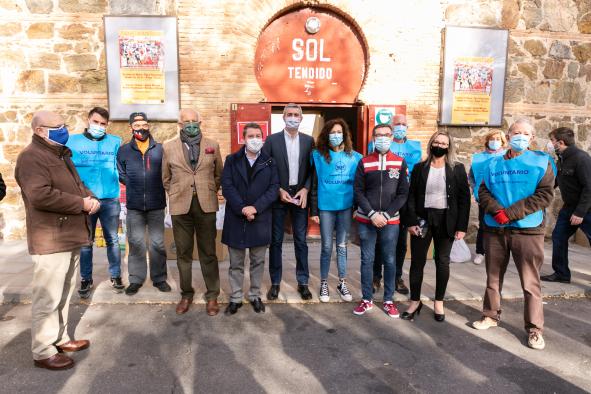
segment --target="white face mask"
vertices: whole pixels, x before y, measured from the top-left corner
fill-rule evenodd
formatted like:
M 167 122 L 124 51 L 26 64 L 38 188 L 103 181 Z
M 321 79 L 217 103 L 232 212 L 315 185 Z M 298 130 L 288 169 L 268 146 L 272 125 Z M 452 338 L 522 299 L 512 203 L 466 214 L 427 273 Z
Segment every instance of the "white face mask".
M 255 154 L 258 153 L 261 149 L 263 145 L 263 140 L 260 138 L 253 138 L 246 140 L 246 149 L 250 152 Z

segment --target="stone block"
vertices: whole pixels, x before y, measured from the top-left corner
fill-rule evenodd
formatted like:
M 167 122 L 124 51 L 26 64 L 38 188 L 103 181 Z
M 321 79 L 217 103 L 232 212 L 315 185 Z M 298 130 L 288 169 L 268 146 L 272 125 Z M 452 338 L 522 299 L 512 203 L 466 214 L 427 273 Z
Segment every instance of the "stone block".
M 40 22 L 38 23 L 34 23 L 30 25 L 26 32 L 29 39 L 49 39 L 53 37 L 54 33 L 54 23 L 49 23 Z
M 3 144 L 3 150 L 4 158 L 10 161 L 14 161 L 17 157 L 20 152 L 24 147 L 24 145 L 18 144 L 11 144 L 5 143 L 7 144 Z
M 576 26 L 577 18 L 577 9 L 573 5 L 572 0 L 543 0 L 544 15 L 546 16 L 545 21 L 548 26 L 545 30 L 556 32 L 565 32 L 574 31 L 574 26 Z
M 32 53 L 30 60 L 31 68 L 42 68 L 58 70 L 60 69 L 60 58 L 58 55 L 51 53 Z
M 3 120 L 1 121 L 6 122 L 16 122 L 17 118 L 17 112 L 15 111 L 10 110 L 2 113 L 0 115 Z
M 456 138 L 460 138 L 464 139 L 471 138 L 472 135 L 469 127 L 446 127 L 447 131 L 452 137 Z
M 546 103 L 550 95 L 550 87 L 548 82 L 534 82 L 532 85 L 527 87 L 525 91 L 525 97 L 526 101 L 537 104 L 542 103 Z
M 549 53 L 549 56 L 558 59 L 568 59 L 572 58 L 571 48 L 567 45 L 559 41 L 554 41 L 551 45 Z
M 96 71 L 91 71 L 83 73 L 80 80 L 81 89 L 82 93 L 106 93 L 107 89 L 106 78 L 106 72 L 103 70 L 98 70 Z
M 520 8 L 518 0 L 503 0 L 502 4 L 501 17 L 501 25 L 500 27 L 508 29 L 513 29 L 517 27 L 520 17 Z
M 580 84 L 577 82 L 562 81 L 558 81 L 554 86 L 551 97 L 551 101 L 557 103 L 569 103 L 574 104 L 578 106 L 585 106 L 585 98 L 586 90 L 582 89 Z
M 542 56 L 546 54 L 547 52 L 545 46 L 542 41 L 535 39 L 529 39 L 531 40 L 526 40 L 524 43 L 524 48 L 533 56 Z
M 579 32 L 583 34 L 591 34 L 591 12 L 588 12 L 588 13 L 584 15 L 578 20 L 577 24 Z
M 528 29 L 536 28 L 543 20 L 543 12 L 540 7 L 530 3 L 523 8 L 522 16 L 524 20 L 525 24 Z
M 534 124 L 534 128 L 537 136 L 545 138 L 551 130 L 551 123 L 544 119 L 539 121 Z
M 509 54 L 515 56 L 524 56 L 524 53 L 520 50 L 520 46 L 516 41 L 511 38 L 509 39 L 508 52 Z
M 591 60 L 591 43 L 581 43 L 574 46 L 573 45 L 572 51 L 573 49 L 573 54 L 575 57 L 579 62 L 584 64 Z
M 56 43 L 58 44 L 54 44 L 53 50 L 55 51 L 53 52 L 66 52 L 72 50 L 72 45 L 68 43 Z
M 537 72 L 538 68 L 536 64 L 534 63 L 518 63 L 517 66 L 518 70 L 527 77 L 531 80 L 535 80 L 537 77 Z
M 567 72 L 568 78 L 569 78 L 573 79 L 577 77 L 579 72 L 579 63 L 574 62 L 570 62 L 568 65 Z
M 20 73 L 17 81 L 17 85 L 20 92 L 33 93 L 44 93 L 45 89 L 44 72 L 41 70 L 25 70 Z
M 10 22 L 8 23 L 0 24 L 0 36 L 11 36 L 19 33 L 22 29 L 21 24 L 17 22 Z
M 89 13 L 105 13 L 107 6 L 107 0 L 59 0 L 59 7 L 62 11 L 72 13 L 77 13 L 83 10 L 84 12 Z
M 156 13 L 158 10 L 158 0 L 136 0 L 132 1 L 124 0 L 109 0 L 109 11 L 111 15 L 127 15 L 131 14 L 144 15 L 148 15 Z
M 565 64 L 563 61 L 550 59 L 546 61 L 546 63 L 543 72 L 544 77 L 547 79 L 558 79 L 562 78 L 564 67 L 565 69 Z
M 62 74 L 50 74 L 48 78 L 48 93 L 74 93 L 79 91 L 79 82 L 78 78 Z
M 505 101 L 511 103 L 516 103 L 522 100 L 524 93 L 524 80 L 521 78 L 517 78 L 515 79 L 509 79 L 506 84 L 505 89 Z
M 49 14 L 53 9 L 53 0 L 25 0 L 27 7 L 31 13 L 38 14 Z
M 584 65 L 579 68 L 579 72 L 578 76 L 580 77 L 585 76 L 586 78 L 586 82 L 590 82 L 591 80 L 591 65 Z
M 78 23 L 75 23 L 68 25 L 59 30 L 59 36 L 65 39 L 76 40 L 88 39 L 87 38 L 94 33 L 94 29 L 88 27 Z
M 578 126 L 577 135 L 578 141 L 581 142 L 587 141 L 588 138 L 591 133 L 591 125 L 580 125 Z
M 20 69 L 25 68 L 25 60 L 23 56 L 15 51 L 11 50 L 0 50 L 0 65 L 7 67 L 11 67 L 15 69 Z
M 92 54 L 78 54 L 74 55 L 71 55 L 63 57 L 69 72 L 80 71 L 92 70 L 96 69 L 98 65 L 96 56 Z

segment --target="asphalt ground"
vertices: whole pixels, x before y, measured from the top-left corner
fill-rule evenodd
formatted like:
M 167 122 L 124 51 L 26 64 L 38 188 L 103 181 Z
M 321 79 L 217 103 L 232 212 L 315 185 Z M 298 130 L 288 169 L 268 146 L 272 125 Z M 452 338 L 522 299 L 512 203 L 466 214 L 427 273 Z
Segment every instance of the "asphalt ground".
M 91 339 L 91 349 L 72 354 L 77 364 L 72 370 L 50 371 L 34 368 L 30 351 L 30 304 L 0 304 L 0 393 L 393 393 L 582 393 L 591 391 L 591 298 L 560 299 L 548 298 L 545 307 L 546 326 L 545 330 L 546 350 L 528 349 L 523 324 L 523 305 L 521 300 L 504 301 L 503 321 L 500 327 L 482 331 L 473 330 L 468 323 L 480 316 L 480 303 L 476 301 L 452 301 L 446 303 L 446 322 L 434 322 L 431 303 L 427 304 L 414 322 L 389 318 L 377 307 L 364 316 L 353 316 L 351 303 L 310 304 L 269 304 L 265 314 L 255 314 L 247 303 L 234 315 L 207 316 L 203 305 L 194 305 L 186 315 L 177 316 L 171 304 L 140 305 L 110 304 L 72 305 L 70 311 L 70 330 L 77 339 Z

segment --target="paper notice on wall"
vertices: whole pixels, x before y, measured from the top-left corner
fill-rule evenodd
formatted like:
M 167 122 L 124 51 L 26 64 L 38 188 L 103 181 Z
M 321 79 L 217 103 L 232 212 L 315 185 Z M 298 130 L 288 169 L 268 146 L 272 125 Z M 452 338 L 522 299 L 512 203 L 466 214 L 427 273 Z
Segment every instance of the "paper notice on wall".
M 165 99 L 164 47 L 163 42 L 164 32 L 153 30 L 122 30 L 118 32 L 121 88 L 121 103 L 126 104 L 159 104 L 164 103 Z
M 493 63 L 494 59 L 491 57 L 457 57 L 454 62 L 453 91 L 452 123 L 467 124 L 488 124 L 490 119 L 490 113 L 491 97 L 493 74 Z

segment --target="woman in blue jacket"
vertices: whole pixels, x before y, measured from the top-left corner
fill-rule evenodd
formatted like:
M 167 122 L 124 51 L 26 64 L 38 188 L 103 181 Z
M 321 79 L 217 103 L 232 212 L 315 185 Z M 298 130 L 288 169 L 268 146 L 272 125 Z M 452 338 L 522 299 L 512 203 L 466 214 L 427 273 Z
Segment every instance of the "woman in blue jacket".
M 342 118 L 327 121 L 316 141 L 316 149 L 311 153 L 314 167 L 311 195 L 311 216 L 313 221 L 320 224 L 321 236 L 321 247 L 320 264 L 321 284 L 319 298 L 321 302 L 329 302 L 329 291 L 327 282 L 332 250 L 332 234 L 336 230 L 337 263 L 339 280 L 337 290 L 341 298 L 346 301 L 352 301 L 352 296 L 346 285 L 347 245 L 348 234 L 351 226 L 353 199 L 354 198 L 353 187 L 356 168 L 359 161 L 362 157 L 360 153 L 353 151 L 351 136 L 347 123 Z

